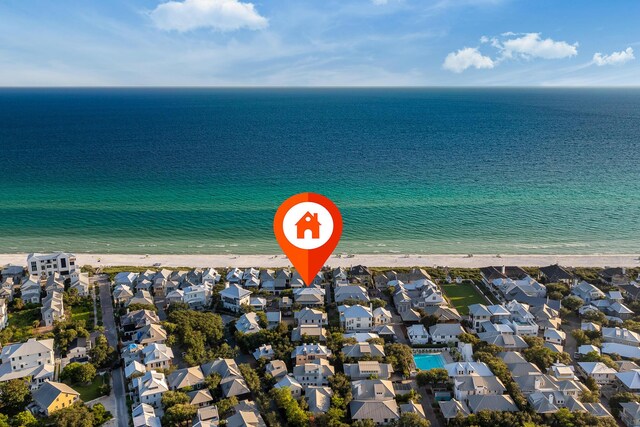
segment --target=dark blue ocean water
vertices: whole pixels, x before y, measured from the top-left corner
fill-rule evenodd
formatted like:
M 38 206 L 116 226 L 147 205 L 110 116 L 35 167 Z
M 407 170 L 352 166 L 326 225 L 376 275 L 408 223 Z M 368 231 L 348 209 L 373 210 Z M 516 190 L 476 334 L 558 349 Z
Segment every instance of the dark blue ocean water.
M 330 196 L 342 210 L 345 226 L 339 251 L 366 253 L 640 253 L 640 89 L 408 89 L 0 89 L 0 195 L 0 253 L 61 249 L 96 253 L 279 253 L 272 231 L 272 217 L 280 203 L 295 192 L 312 191 Z

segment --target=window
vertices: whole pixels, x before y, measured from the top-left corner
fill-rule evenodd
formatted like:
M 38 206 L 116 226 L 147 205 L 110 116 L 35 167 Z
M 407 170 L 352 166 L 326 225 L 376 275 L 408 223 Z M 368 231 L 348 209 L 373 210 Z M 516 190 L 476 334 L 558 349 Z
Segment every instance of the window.
M 61 268 L 66 268 L 67 264 L 67 263 L 66 259 L 62 258 L 60 261 Z

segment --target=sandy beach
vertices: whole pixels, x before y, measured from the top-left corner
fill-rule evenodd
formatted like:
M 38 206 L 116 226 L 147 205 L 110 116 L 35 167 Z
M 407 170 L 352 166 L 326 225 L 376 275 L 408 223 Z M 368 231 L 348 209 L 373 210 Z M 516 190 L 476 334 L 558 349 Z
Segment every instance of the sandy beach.
M 475 268 L 494 265 L 543 266 L 557 263 L 561 265 L 573 267 L 605 267 L 609 266 L 630 267 L 640 266 L 638 255 L 622 254 L 592 255 L 500 255 L 475 255 L 471 257 L 465 254 L 421 255 L 364 254 L 360 255 L 346 256 L 333 255 L 328 259 L 326 264 L 332 267 L 347 267 L 360 264 L 372 267 L 410 267 L 417 266 L 434 267 L 438 266 L 445 267 Z M 288 259 L 283 255 L 218 255 L 200 254 L 164 255 L 114 254 L 88 254 L 76 253 L 78 265 L 109 266 L 150 266 L 159 265 L 169 267 L 287 267 L 291 265 Z M 0 265 L 11 264 L 25 265 L 27 254 L 0 254 Z

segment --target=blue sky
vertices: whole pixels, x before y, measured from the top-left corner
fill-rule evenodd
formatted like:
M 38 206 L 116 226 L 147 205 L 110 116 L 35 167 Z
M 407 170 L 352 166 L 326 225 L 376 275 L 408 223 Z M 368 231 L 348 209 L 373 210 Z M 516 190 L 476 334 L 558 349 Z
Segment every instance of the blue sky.
M 405 0 L 252 0 L 55 0 L 0 0 L 0 86 L 161 86 L 165 85 L 210 86 L 459 86 L 607 86 L 640 85 L 640 1 Z

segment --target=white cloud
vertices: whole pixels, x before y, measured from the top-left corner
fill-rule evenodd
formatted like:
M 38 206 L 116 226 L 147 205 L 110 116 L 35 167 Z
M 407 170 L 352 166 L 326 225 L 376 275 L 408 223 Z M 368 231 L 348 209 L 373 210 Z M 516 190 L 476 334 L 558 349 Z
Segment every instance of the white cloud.
M 570 44 L 564 41 L 554 41 L 552 38 L 542 39 L 539 33 L 526 33 L 518 37 L 505 40 L 500 42 L 500 47 L 504 58 L 511 58 L 515 56 L 526 58 L 560 59 L 570 57 L 577 55 L 577 51 L 578 43 Z M 513 36 L 516 34 L 510 33 L 504 33 L 508 37 Z
M 490 57 L 481 55 L 477 48 L 471 48 L 467 47 L 454 52 L 452 52 L 447 55 L 443 64 L 443 68 L 454 72 L 459 73 L 471 67 L 478 69 L 490 69 L 494 67 L 494 62 Z
M 632 47 L 628 47 L 626 50 L 618 52 L 614 52 L 609 55 L 603 54 L 598 52 L 594 54 L 593 59 L 593 63 L 599 66 L 610 65 L 621 65 L 634 59 L 635 59 Z
M 163 30 L 176 30 L 182 32 L 203 28 L 209 28 L 219 31 L 231 31 L 245 28 L 255 30 L 266 28 L 268 24 L 268 20 L 259 14 L 252 3 L 243 3 L 237 0 L 186 0 L 182 1 L 170 1 L 159 5 L 149 14 L 156 26 Z

